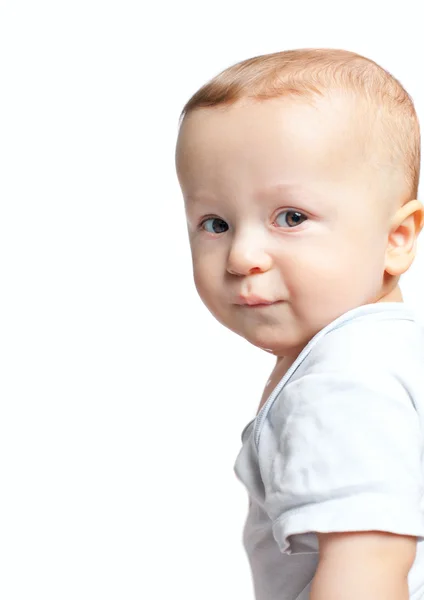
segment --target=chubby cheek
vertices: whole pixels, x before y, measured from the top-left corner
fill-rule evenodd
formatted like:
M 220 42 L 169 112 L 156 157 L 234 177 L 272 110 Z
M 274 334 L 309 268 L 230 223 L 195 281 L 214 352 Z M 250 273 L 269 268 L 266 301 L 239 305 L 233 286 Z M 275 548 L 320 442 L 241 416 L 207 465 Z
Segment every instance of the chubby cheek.
M 222 286 L 220 283 L 221 276 L 217 271 L 216 266 L 210 261 L 201 258 L 193 257 L 193 276 L 196 289 L 201 299 L 211 312 L 214 314 L 219 310 L 220 299 L 222 295 Z
M 203 274 L 197 270 L 194 270 L 193 273 L 195 286 L 199 296 L 202 300 L 208 307 L 213 301 L 214 294 L 213 293 L 213 289 L 210 283 L 207 278 L 205 278 Z
M 329 322 L 344 312 L 369 301 L 379 290 L 382 282 L 384 253 L 367 251 L 362 247 L 344 248 L 341 244 L 339 248 L 327 253 L 323 252 L 310 256 L 299 257 L 297 266 L 290 271 L 290 276 L 287 282 L 290 295 L 301 312 L 306 313 L 312 309 L 316 316 L 321 316 L 324 322 Z

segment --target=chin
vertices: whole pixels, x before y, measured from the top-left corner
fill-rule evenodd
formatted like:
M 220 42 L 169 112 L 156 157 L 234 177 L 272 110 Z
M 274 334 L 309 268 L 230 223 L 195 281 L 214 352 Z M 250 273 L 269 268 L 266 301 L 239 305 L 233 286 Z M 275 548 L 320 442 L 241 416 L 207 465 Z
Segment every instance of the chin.
M 275 333 L 272 335 L 254 335 L 238 334 L 240 335 L 253 345 L 265 351 L 274 355 L 279 356 L 287 354 L 293 346 L 290 342 L 284 335 L 276 336 Z
M 252 344 L 261 349 L 276 356 L 287 356 L 298 355 L 308 342 L 310 337 L 303 335 L 299 332 L 293 331 L 289 332 L 285 328 L 277 331 L 275 326 L 271 328 L 267 328 L 262 331 L 248 332 L 241 333 L 237 332 Z

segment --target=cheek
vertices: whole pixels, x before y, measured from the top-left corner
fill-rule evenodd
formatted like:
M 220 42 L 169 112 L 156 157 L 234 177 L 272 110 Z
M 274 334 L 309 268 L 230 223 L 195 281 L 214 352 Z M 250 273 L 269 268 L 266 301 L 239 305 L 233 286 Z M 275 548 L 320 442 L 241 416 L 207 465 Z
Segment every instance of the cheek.
M 223 279 L 226 271 L 226 254 L 222 244 L 218 244 L 216 239 L 209 242 L 212 243 L 197 244 L 193 243 L 191 249 L 193 273 L 195 280 L 200 286 L 213 287 L 218 285 L 219 281 Z
M 199 253 L 197 253 L 192 255 L 193 277 L 196 289 L 199 295 L 205 304 L 209 306 L 214 304 L 214 298 L 216 297 L 219 290 L 219 276 L 216 261 L 214 261 L 210 255 Z
M 376 244 L 375 240 L 369 240 L 359 239 L 356 243 L 343 241 L 329 245 L 310 244 L 308 248 L 302 248 L 280 264 L 286 286 L 292 296 L 313 297 L 324 297 L 335 292 L 344 297 L 351 294 L 352 289 L 367 293 L 369 289 L 380 282 L 383 274 L 384 256 L 384 248 L 382 244 Z

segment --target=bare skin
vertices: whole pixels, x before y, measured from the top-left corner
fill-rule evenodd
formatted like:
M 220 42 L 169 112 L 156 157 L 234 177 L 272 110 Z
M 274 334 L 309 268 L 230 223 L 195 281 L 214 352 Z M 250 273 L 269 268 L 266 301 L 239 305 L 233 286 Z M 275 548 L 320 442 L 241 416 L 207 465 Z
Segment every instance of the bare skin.
M 256 346 L 274 354 L 277 360 L 260 402 L 260 409 L 272 390 L 311 338 L 334 319 L 357 306 L 378 302 L 403 302 L 398 279 L 410 267 L 415 255 L 417 237 L 424 224 L 424 207 L 415 199 L 408 200 L 404 180 L 394 169 L 373 171 L 361 154 L 360 127 L 351 110 L 340 101 L 320 100 L 315 106 L 288 99 L 276 99 L 261 103 L 243 102 L 225 109 L 199 109 L 188 115 L 181 128 L 176 153 L 177 173 L 185 201 L 195 283 L 201 299 L 218 321 Z M 245 304 L 267 302 L 253 309 Z

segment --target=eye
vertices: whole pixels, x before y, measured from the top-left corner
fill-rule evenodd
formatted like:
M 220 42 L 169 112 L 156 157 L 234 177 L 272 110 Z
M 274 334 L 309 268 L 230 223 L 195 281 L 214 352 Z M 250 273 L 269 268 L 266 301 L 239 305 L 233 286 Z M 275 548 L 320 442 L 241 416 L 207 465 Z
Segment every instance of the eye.
M 283 227 L 287 227 L 291 228 L 295 227 L 300 224 L 308 218 L 302 213 L 297 211 L 291 210 L 287 210 L 279 213 L 275 221 L 279 225 Z
M 203 229 L 210 233 L 214 233 L 217 234 L 222 233 L 228 230 L 228 224 L 223 220 L 219 218 L 213 217 L 212 218 L 208 218 L 203 221 L 200 225 Z

